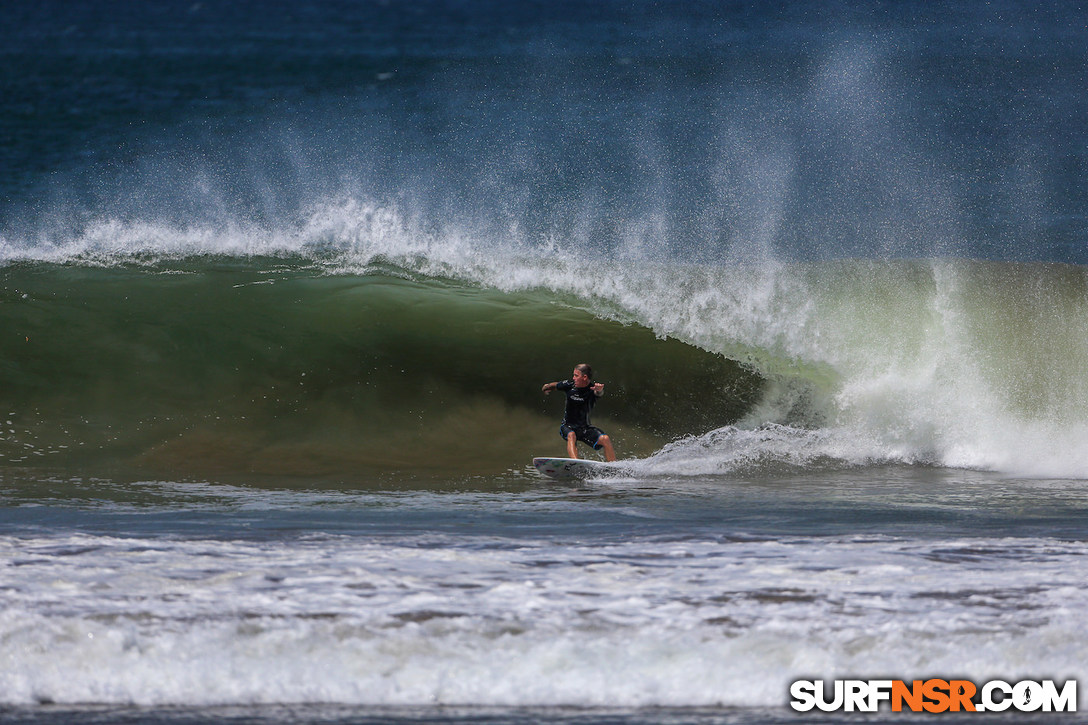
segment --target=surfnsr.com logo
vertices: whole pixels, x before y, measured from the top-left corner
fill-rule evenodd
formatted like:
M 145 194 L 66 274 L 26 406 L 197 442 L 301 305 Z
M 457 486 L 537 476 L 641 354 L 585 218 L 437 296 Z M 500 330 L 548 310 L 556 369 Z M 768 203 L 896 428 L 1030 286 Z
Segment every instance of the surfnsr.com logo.
M 835 680 L 831 683 L 820 680 L 801 680 L 793 682 L 790 688 L 791 706 L 795 711 L 806 712 L 816 708 L 822 711 L 877 712 L 883 703 L 888 703 L 893 712 L 904 711 L 937 713 L 948 712 L 1001 712 L 1011 709 L 1022 712 L 1077 712 L 1077 681 L 1069 680 L 1059 686 L 1052 680 L 1027 680 L 1011 683 L 999 680 L 989 681 L 980 687 L 968 680 L 933 679 L 908 682 L 901 680 Z

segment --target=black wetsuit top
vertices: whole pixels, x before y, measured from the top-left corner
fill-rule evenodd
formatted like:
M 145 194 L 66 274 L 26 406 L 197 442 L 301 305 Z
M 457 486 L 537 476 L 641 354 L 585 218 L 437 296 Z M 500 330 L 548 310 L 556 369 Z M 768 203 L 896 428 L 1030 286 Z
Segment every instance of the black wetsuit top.
M 590 426 L 590 413 L 598 397 L 592 388 L 592 384 L 583 388 L 577 388 L 572 380 L 568 380 L 557 383 L 556 389 L 565 392 L 567 397 L 565 413 L 563 423 L 577 429 L 584 428 Z

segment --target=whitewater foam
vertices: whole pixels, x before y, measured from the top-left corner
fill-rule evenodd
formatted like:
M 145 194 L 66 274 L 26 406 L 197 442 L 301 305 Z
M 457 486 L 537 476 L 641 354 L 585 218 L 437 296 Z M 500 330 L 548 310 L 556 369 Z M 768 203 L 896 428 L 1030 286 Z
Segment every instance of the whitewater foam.
M 439 535 L 390 539 L 328 537 L 290 541 L 195 541 L 74 535 L 1 539 L 0 553 L 15 565 L 1 570 L 0 704 L 69 703 L 192 705 L 310 702 L 388 705 L 778 706 L 792 678 L 819 674 L 877 672 L 910 675 L 949 672 L 980 679 L 1034 675 L 1040 661 L 1057 677 L 1083 676 L 1084 632 L 1075 613 L 1086 606 L 1081 544 L 1029 539 L 902 541 L 889 537 L 826 539 L 817 547 L 809 539 L 635 541 L 589 544 Z

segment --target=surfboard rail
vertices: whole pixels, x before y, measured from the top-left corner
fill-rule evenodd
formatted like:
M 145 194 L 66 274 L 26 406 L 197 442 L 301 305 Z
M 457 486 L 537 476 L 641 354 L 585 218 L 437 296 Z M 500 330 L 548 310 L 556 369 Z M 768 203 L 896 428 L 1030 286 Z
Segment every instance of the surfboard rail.
M 533 457 L 533 466 L 539 473 L 554 479 L 583 479 L 607 475 L 618 470 L 617 464 L 592 460 L 550 457 Z

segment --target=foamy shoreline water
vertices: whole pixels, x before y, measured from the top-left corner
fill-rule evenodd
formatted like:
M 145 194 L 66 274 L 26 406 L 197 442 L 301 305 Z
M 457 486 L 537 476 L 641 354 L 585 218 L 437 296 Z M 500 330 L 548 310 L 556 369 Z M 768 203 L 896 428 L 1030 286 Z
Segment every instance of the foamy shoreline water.
M 111 704 L 150 707 L 318 703 L 378 706 L 775 708 L 795 678 L 877 672 L 911 677 L 953 671 L 978 681 L 1039 676 L 1039 662 L 1047 662 L 1047 676 L 1084 679 L 1079 612 L 1084 605 L 1083 543 L 1044 536 L 948 536 L 940 516 L 918 516 L 917 534 L 759 535 L 757 502 L 729 501 L 745 487 L 705 482 L 688 494 L 694 506 L 653 502 L 670 483 L 627 482 L 591 485 L 573 496 L 564 488 L 534 495 L 538 512 L 497 494 L 438 494 L 389 502 L 382 518 L 342 495 L 333 509 L 315 501 L 309 517 L 337 524 L 341 534 L 294 533 L 271 520 L 264 531 L 215 516 L 217 501 L 181 535 L 49 534 L 32 524 L 25 534 L 4 537 L 3 691 L 6 706 Z M 895 505 L 881 492 L 857 509 L 859 530 L 872 530 Z M 394 534 L 397 518 L 433 521 L 434 533 Z M 828 528 L 814 513 L 781 514 L 784 526 Z M 580 524 L 553 520 L 568 506 L 590 509 Z M 80 516 L 85 526 L 117 516 L 91 507 Z M 723 515 L 732 505 L 748 509 L 747 527 Z M 472 521 L 493 535 L 450 533 Z M 511 517 L 506 524 L 484 512 L 500 503 Z M 908 493 L 915 484 L 908 476 L 898 482 Z M 364 515 L 349 534 L 354 510 Z M 532 533 L 556 528 L 546 539 Z

